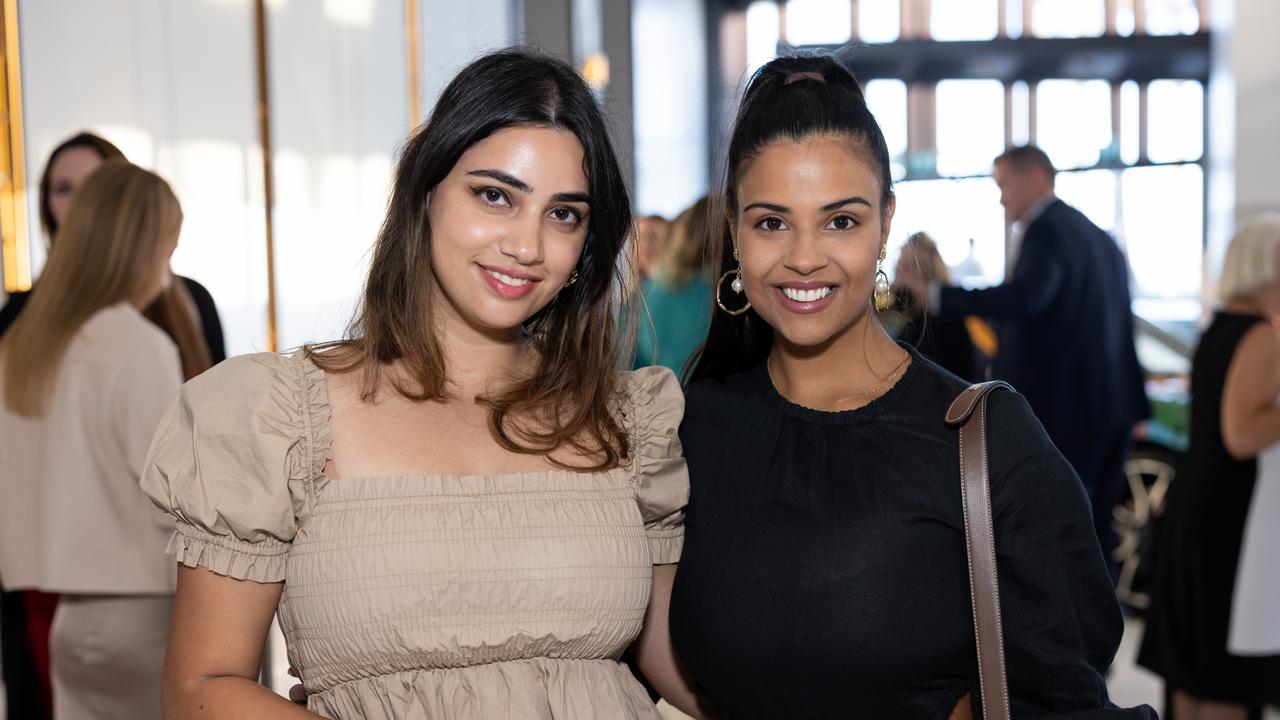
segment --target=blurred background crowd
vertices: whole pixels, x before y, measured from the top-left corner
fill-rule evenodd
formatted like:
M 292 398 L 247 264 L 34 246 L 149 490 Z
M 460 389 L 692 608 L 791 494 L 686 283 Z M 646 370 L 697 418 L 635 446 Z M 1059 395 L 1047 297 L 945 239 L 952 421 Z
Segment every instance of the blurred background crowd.
M 1223 292 L 1222 271 L 1231 239 L 1263 213 L 1280 210 L 1274 171 L 1280 164 L 1280 3 L 1268 0 L 578 0 L 2 0 L 4 66 L 0 84 L 0 228 L 3 232 L 3 334 L 21 313 L 80 185 L 106 161 L 125 158 L 164 177 L 181 203 L 181 235 L 170 265 L 177 277 L 145 313 L 177 343 L 186 379 L 231 355 L 338 338 L 349 320 L 383 211 L 396 152 L 455 71 L 483 49 L 526 43 L 571 60 L 596 91 L 608 115 L 636 199 L 631 302 L 642 306 L 631 366 L 664 365 L 680 373 L 703 341 L 714 304 L 716 263 L 704 253 L 716 206 L 706 196 L 723 172 L 724 138 L 746 78 L 779 53 L 832 52 L 855 73 L 887 138 L 897 199 L 886 265 L 897 297 L 880 317 L 893 332 L 968 381 L 1010 376 L 1009 354 L 1037 328 L 1052 337 L 1122 337 L 1133 345 L 1099 351 L 1076 342 L 1022 350 L 1047 385 L 1062 384 L 1068 369 L 1102 358 L 1092 387 L 1068 386 L 1072 395 L 1137 393 L 1104 413 L 1119 418 L 1116 439 L 1103 442 L 1086 416 L 1049 420 L 1054 400 L 1030 403 L 1091 491 L 1099 539 L 1110 554 L 1118 597 L 1129 613 L 1126 640 L 1112 678 L 1117 703 L 1167 703 L 1158 676 L 1134 665 L 1152 596 L 1207 584 L 1229 599 L 1251 509 L 1262 491 L 1242 493 L 1220 512 L 1176 513 L 1181 540 L 1156 539 L 1171 487 L 1212 506 L 1214 482 L 1233 473 L 1264 486 L 1262 465 L 1223 467 L 1205 459 L 1192 415 L 1216 416 L 1224 380 L 1191 383 L 1196 348 L 1219 308 L 1239 298 Z M 981 288 L 1008 288 L 1033 265 L 1027 231 L 1054 203 L 1080 211 L 1064 238 L 1101 230 L 1118 261 L 1082 260 L 1083 292 L 1097 296 L 1107 311 L 1045 320 L 1025 294 L 965 294 Z M 41 644 L 57 598 L 33 592 L 6 594 L 2 634 L 11 718 L 30 717 L 48 691 L 36 669 L 48 661 Z M 1245 283 L 1248 296 L 1273 289 L 1279 230 L 1273 218 L 1248 240 L 1271 272 Z M 278 690 L 288 686 L 279 643 L 263 675 Z M 1201 350 L 1229 362 L 1235 341 L 1217 337 L 1219 345 Z M 1231 602 L 1200 600 L 1203 613 L 1231 613 Z M 1005 150 L 1029 144 L 1043 151 L 1029 161 Z M 1073 439 L 1084 433 L 1087 447 L 1073 456 Z M 1200 558 L 1179 565 L 1167 559 L 1176 553 Z

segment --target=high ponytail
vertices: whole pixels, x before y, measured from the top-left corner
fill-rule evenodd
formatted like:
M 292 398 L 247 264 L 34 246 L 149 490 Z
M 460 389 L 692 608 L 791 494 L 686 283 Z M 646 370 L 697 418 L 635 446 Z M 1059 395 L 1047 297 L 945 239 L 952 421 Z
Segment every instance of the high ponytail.
M 731 135 L 722 190 L 712 213 L 707 247 L 719 278 L 736 267 L 729 228 L 737 214 L 737 188 L 747 167 L 769 144 L 781 140 L 801 141 L 817 135 L 830 135 L 846 138 L 852 150 L 869 166 L 879 181 L 881 210 L 886 209 L 893 196 L 889 154 L 883 133 L 867 105 L 862 90 L 852 73 L 833 57 L 821 56 L 776 58 L 759 69 L 748 83 Z M 709 377 L 722 378 L 751 368 L 764 361 L 772 346 L 773 330 L 751 309 L 736 317 L 714 310 L 708 338 L 686 372 L 686 380 L 694 381 Z

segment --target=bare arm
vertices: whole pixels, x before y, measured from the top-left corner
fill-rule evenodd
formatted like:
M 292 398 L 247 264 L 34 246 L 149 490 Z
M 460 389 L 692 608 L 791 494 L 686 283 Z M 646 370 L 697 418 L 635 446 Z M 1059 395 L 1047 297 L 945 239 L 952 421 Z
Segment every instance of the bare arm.
M 1234 457 L 1241 460 L 1256 456 L 1263 449 L 1280 441 L 1280 410 L 1275 403 L 1280 391 L 1280 331 L 1268 324 L 1259 324 L 1248 332 L 1237 348 L 1227 374 L 1221 411 L 1223 442 L 1229 453 Z
M 283 587 L 282 583 L 265 584 L 225 577 L 203 568 L 179 567 L 171 636 L 163 674 L 163 704 L 165 720 L 185 720 L 189 718 L 220 720 L 314 719 L 318 716 L 260 686 L 257 681 L 267 634 Z
M 630 649 L 638 669 L 668 703 L 694 718 L 704 718 L 712 715 L 707 708 L 700 706 L 691 679 L 687 676 L 674 651 L 669 632 L 668 620 L 670 600 L 677 564 L 653 566 L 653 588 L 642 631 Z

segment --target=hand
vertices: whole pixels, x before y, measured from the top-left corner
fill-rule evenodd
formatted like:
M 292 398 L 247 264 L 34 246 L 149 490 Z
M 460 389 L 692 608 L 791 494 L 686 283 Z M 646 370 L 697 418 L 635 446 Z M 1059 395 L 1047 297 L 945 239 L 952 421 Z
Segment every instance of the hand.
M 308 695 L 303 685 L 300 683 L 289 688 L 288 697 L 291 702 L 302 705 L 306 704 Z M 291 665 L 288 669 L 288 674 L 294 677 L 299 677 L 299 673 Z

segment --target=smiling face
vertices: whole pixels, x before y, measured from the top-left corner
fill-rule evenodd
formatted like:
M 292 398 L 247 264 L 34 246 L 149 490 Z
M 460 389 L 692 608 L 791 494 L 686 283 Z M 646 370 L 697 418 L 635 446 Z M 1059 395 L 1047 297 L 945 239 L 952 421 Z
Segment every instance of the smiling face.
M 456 319 L 483 333 L 516 333 L 525 321 L 551 302 L 569 280 L 581 255 L 587 235 L 589 206 L 583 147 L 572 132 L 542 127 L 518 126 L 501 129 L 468 149 L 432 193 L 429 210 L 433 280 L 442 292 L 444 320 Z
M 854 326 L 870 319 L 870 302 L 879 255 L 888 235 L 895 202 L 891 198 L 883 213 L 880 206 L 881 188 L 875 172 L 842 137 L 819 135 L 798 142 L 786 139 L 767 145 L 745 170 L 738 185 L 734 237 L 739 253 L 745 292 L 756 312 L 772 327 L 781 339 L 797 347 L 820 347 L 846 334 Z

